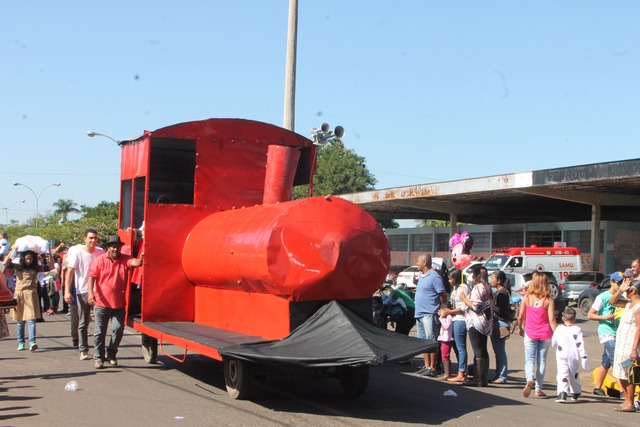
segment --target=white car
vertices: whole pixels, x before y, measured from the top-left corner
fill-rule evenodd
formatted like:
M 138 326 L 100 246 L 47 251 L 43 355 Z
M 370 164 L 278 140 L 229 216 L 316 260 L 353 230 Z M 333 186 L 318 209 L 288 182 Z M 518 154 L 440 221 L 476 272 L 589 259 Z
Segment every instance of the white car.
M 396 281 L 396 285 L 400 287 L 405 286 L 410 289 L 414 289 L 417 287 L 416 282 L 419 275 L 419 271 L 418 266 L 411 266 L 398 274 Z M 432 267 L 439 270 L 442 269 L 443 259 L 439 257 L 432 257 Z
M 412 266 L 399 273 L 396 279 L 396 285 L 399 287 L 405 287 L 411 289 L 416 289 L 416 285 L 413 280 L 418 278 L 419 272 L 418 266 Z

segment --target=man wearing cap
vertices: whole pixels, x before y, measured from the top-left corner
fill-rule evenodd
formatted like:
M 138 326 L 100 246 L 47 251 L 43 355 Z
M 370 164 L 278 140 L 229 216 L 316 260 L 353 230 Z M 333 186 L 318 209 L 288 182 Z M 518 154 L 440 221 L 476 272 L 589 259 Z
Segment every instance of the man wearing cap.
M 96 369 L 102 368 L 106 359 L 110 365 L 117 366 L 116 356 L 119 344 L 123 336 L 126 298 L 125 293 L 129 275 L 132 269 L 141 266 L 143 254 L 137 259 L 121 253 L 121 249 L 124 243 L 120 240 L 119 236 L 111 236 L 106 243 L 107 252 L 95 260 L 91 265 L 88 276 L 88 303 L 93 306 L 94 318 L 94 356 Z M 105 340 L 109 319 L 112 323 L 112 332 L 105 356 Z
M 619 304 L 614 305 L 609 303 L 610 297 L 618 291 L 621 282 L 632 275 L 630 269 L 627 269 L 624 274 L 620 271 L 613 273 L 610 277 L 611 288 L 599 294 L 595 299 L 587 315 L 588 319 L 599 321 L 598 330 L 599 341 L 604 347 L 601 364 L 596 375 L 593 394 L 601 396 L 605 396 L 605 391 L 601 389 L 609 369 L 613 363 L 617 329 L 618 327 L 618 319 L 616 319 L 615 310 Z

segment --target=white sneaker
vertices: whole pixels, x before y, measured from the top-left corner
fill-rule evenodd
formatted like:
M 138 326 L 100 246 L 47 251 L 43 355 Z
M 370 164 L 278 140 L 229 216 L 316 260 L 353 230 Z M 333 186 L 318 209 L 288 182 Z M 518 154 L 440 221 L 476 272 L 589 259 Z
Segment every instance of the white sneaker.
M 87 360 L 91 359 L 91 358 L 88 353 L 88 351 L 81 351 L 80 354 L 80 360 Z

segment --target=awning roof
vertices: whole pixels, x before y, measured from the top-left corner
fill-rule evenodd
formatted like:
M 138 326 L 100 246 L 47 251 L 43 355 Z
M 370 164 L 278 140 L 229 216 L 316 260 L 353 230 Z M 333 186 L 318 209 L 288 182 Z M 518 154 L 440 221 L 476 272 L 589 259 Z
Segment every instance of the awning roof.
M 640 159 L 628 160 L 525 172 L 370 191 L 338 196 L 361 206 L 377 219 L 432 219 L 449 220 L 452 213 L 457 215 L 457 222 L 477 224 L 494 224 L 575 221 L 591 221 L 592 205 L 601 205 L 601 220 L 637 221 L 640 216 Z

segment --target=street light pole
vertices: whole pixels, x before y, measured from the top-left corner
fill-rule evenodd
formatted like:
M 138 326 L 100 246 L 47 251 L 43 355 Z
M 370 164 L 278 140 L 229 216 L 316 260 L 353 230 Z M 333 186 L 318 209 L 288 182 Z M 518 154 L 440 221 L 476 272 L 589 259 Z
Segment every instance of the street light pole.
M 87 136 L 92 138 L 96 136 L 101 136 L 109 139 L 115 142 L 118 146 L 122 146 L 123 142 L 124 141 L 119 141 L 108 135 L 96 132 L 90 130 L 88 131 L 87 132 Z
M 61 186 L 61 183 L 54 183 L 49 185 L 45 187 L 36 195 L 35 191 L 30 187 L 27 185 L 22 183 L 14 182 L 13 185 L 16 186 L 23 186 L 30 190 L 34 196 L 36 201 L 36 230 L 38 229 L 39 223 L 39 198 L 43 192 L 45 190 L 50 187 L 55 186 Z
M 8 210 L 14 205 L 18 203 L 23 203 L 25 202 L 24 198 L 23 200 L 21 200 L 14 202 L 8 206 L 8 207 L 3 204 L 0 203 L 1 206 L 2 204 L 2 209 L 5 210 L 6 217 L 5 220 L 5 224 L 8 224 Z

